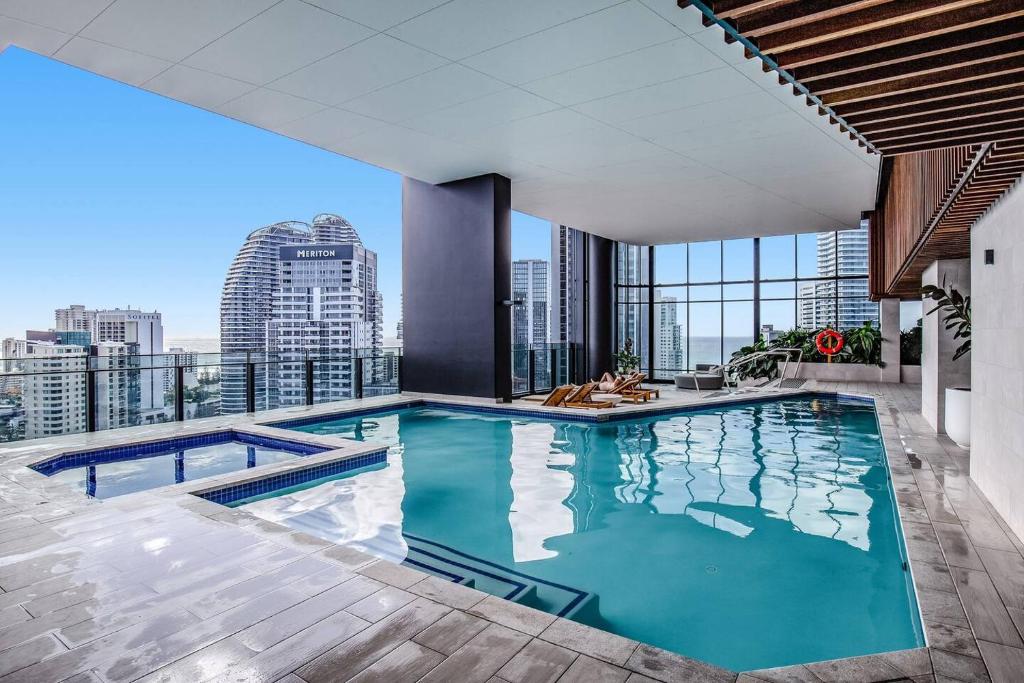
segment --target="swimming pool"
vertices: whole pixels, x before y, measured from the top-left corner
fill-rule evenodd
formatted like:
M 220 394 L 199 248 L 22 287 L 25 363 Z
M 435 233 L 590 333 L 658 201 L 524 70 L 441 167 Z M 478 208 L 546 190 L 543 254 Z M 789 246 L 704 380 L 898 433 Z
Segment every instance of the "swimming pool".
M 300 431 L 378 442 L 390 445 L 387 467 L 310 486 L 301 486 L 241 502 L 258 516 L 426 570 L 612 632 L 739 671 L 917 647 L 923 639 L 873 404 L 859 401 L 817 396 L 728 406 L 672 415 L 595 423 L 561 422 L 435 407 L 412 408 L 294 427 Z
M 132 445 L 64 454 L 31 465 L 32 469 L 79 490 L 93 497 L 103 499 L 283 461 L 328 450 L 318 446 L 230 431 Z

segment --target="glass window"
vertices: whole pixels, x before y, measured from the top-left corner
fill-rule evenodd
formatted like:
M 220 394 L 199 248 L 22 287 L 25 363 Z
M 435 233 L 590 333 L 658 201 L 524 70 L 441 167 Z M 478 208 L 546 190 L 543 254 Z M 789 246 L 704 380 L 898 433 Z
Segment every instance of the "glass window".
M 681 284 L 686 282 L 686 268 L 687 244 L 675 244 L 671 245 L 656 245 L 654 258 L 655 266 L 655 284 Z
M 760 320 L 763 334 L 766 327 L 770 325 L 775 332 L 784 332 L 793 329 L 796 325 L 796 310 L 795 301 L 761 301 L 760 308 Z
M 805 233 L 796 236 L 797 244 L 797 276 L 801 278 L 811 278 L 826 274 L 819 271 L 818 247 L 819 238 L 817 233 Z M 832 233 L 822 233 L 820 234 L 827 235 Z
M 793 278 L 795 274 L 795 235 L 760 238 L 760 276 L 762 280 L 782 279 Z
M 747 283 L 745 284 L 729 284 L 723 285 L 723 300 L 753 300 L 753 295 L 754 287 L 753 283 Z
M 689 304 L 689 335 L 688 354 L 691 368 L 695 368 L 699 364 L 705 364 L 716 365 L 721 364 L 722 342 L 721 334 L 722 312 L 722 304 L 718 302 L 702 302 Z
M 711 285 L 689 286 L 689 301 L 719 301 L 722 297 L 722 285 Z
M 716 282 L 721 281 L 721 241 L 694 243 L 689 245 L 688 274 L 689 283 Z
M 687 311 L 686 305 L 683 301 L 676 302 L 663 299 L 663 303 L 657 303 L 653 305 L 654 335 L 654 366 L 653 378 L 658 379 L 670 379 L 685 368 L 686 315 Z
M 647 284 L 648 270 L 648 246 L 628 245 L 620 243 L 617 250 L 617 263 L 619 284 Z
M 654 291 L 654 303 L 665 301 L 682 302 L 687 301 L 687 287 L 683 286 L 677 287 L 657 287 Z
M 728 361 L 732 354 L 744 346 L 753 344 L 754 304 L 752 300 L 742 302 L 723 302 L 723 350 L 724 360 Z
M 753 239 L 722 241 L 722 251 L 723 270 L 722 277 L 723 281 L 753 281 Z
M 796 293 L 796 285 L 792 280 L 785 282 L 772 282 L 768 283 L 762 282 L 760 286 L 760 297 L 762 300 L 769 299 L 793 299 Z

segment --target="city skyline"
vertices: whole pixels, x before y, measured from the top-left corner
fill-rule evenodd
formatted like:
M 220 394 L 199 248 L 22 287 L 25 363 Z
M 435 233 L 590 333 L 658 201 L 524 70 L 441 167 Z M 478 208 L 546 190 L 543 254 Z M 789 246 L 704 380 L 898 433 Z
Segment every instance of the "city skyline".
M 385 309 L 384 333 L 394 336 L 401 293 L 401 177 L 397 174 L 104 78 L 11 46 L 0 54 L 0 143 L 6 159 L 0 167 L 0 227 L 5 239 L 5 251 L 24 255 L 5 264 L 6 282 L 32 282 L 19 296 L 6 298 L 0 318 L 0 337 L 22 337 L 26 329 L 42 327 L 56 308 L 84 299 L 101 308 L 155 308 L 164 315 L 167 339 L 218 338 L 220 289 L 239 242 L 258 227 L 329 212 L 342 215 L 359 227 L 366 244 L 380 255 L 379 281 Z M 513 250 L 515 258 L 549 257 L 550 223 L 524 214 L 513 213 Z M 40 277 L 44 257 L 48 277 Z

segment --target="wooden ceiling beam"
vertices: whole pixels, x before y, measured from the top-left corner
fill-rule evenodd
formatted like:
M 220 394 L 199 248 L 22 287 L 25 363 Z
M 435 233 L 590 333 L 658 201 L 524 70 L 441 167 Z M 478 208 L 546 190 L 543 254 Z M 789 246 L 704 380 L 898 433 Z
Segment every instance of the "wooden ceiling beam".
M 1014 88 L 1020 88 L 1023 80 L 1020 71 L 984 77 L 961 83 L 940 85 L 909 92 L 903 92 L 833 105 L 837 113 L 845 119 L 848 114 L 874 112 L 906 105 L 913 105 L 920 110 L 921 105 L 961 96 L 966 92 L 975 96 L 982 93 L 993 92 Z
M 938 127 L 933 127 L 913 132 L 901 131 L 891 132 L 872 136 L 872 142 L 880 147 L 884 147 L 898 141 L 905 141 L 909 143 L 933 140 L 940 140 L 958 136 L 969 136 L 1006 131 L 1011 131 L 1017 129 L 1024 131 L 1024 115 L 1011 118 L 1002 117 L 998 120 L 982 124 L 972 125 L 965 125 L 959 120 L 951 120 L 948 126 Z
M 880 50 L 912 41 L 941 35 L 1024 16 L 1024 5 L 1018 0 L 990 0 L 983 4 L 976 4 L 954 11 L 948 11 L 930 15 L 913 22 L 901 22 L 839 38 L 819 40 L 801 47 L 784 49 L 767 47 L 762 40 L 757 41 L 760 49 L 765 53 L 780 67 L 786 70 L 818 62 L 832 60 L 867 51 Z
M 755 41 L 761 50 L 768 53 L 783 52 L 821 43 L 864 35 L 876 29 L 890 29 L 902 27 L 905 38 L 916 29 L 910 28 L 920 20 L 932 16 L 941 16 L 945 14 L 953 14 L 955 10 L 983 4 L 989 0 L 900 0 L 860 10 L 792 28 L 761 35 Z
M 957 137 L 950 139 L 903 145 L 880 146 L 879 149 L 886 155 L 899 155 L 924 151 L 935 149 L 990 142 L 1001 140 L 1024 140 L 1024 129 L 1000 135 L 986 135 Z
M 969 90 L 976 90 L 968 84 L 981 82 L 988 78 L 1007 75 L 1013 77 L 1013 82 L 1020 83 L 1022 79 L 1019 74 L 1024 71 L 1024 53 L 973 65 L 951 64 L 949 68 L 939 71 L 867 85 L 838 90 L 819 95 L 825 106 L 838 107 L 845 104 L 881 99 L 893 95 L 916 93 L 939 87 L 959 86 L 964 83 Z M 964 88 L 960 86 L 956 92 L 963 92 Z
M 982 75 L 986 64 L 1024 55 L 1024 38 L 1016 38 L 952 53 L 930 56 L 812 81 L 813 86 L 805 82 L 819 96 L 851 88 L 864 87 L 918 77 L 931 80 L 935 83 L 956 80 L 965 71 Z M 999 72 L 994 68 L 989 72 Z M 941 74 L 949 74 L 945 79 Z
M 862 125 L 884 122 L 898 122 L 914 116 L 938 116 L 942 118 L 954 117 L 971 107 L 989 107 L 992 111 L 1003 104 L 1024 98 L 1024 83 L 1015 87 L 1010 87 L 995 91 L 986 91 L 978 93 L 967 93 L 929 102 L 913 103 L 860 113 L 854 112 L 850 106 L 843 116 L 847 122 L 859 130 Z
M 1020 112 L 1024 112 L 1024 98 L 1009 100 L 996 107 L 989 103 L 960 108 L 953 112 L 935 112 L 882 121 L 853 124 L 858 132 L 869 137 L 887 132 L 900 131 L 912 132 L 930 127 L 957 126 L 965 126 L 1001 120 Z
M 751 13 L 768 10 L 774 7 L 793 4 L 794 0 L 717 0 L 709 3 L 716 16 L 722 19 L 735 19 Z
M 789 70 L 794 78 L 810 87 L 816 80 L 899 63 L 920 58 L 952 53 L 961 50 L 977 48 L 1007 40 L 1024 37 L 1024 17 L 1016 18 L 966 29 L 854 54 L 844 57 L 819 62 Z
M 795 28 L 810 23 L 831 20 L 840 15 L 888 3 L 890 0 L 804 0 L 797 6 L 778 6 L 736 17 L 736 26 L 745 36 L 753 38 L 769 33 Z

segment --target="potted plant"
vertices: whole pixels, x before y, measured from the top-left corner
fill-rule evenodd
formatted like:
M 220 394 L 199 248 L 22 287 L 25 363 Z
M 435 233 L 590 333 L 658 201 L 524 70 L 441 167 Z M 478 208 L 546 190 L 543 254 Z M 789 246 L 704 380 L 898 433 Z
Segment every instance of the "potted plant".
M 954 340 L 962 340 L 960 346 L 955 350 L 952 360 L 955 361 L 969 353 L 971 349 L 971 298 L 962 296 L 956 289 L 928 285 L 922 288 L 922 294 L 936 302 L 936 306 L 927 315 L 941 311 L 944 315 L 943 320 L 946 331 L 953 331 Z M 970 387 L 950 387 L 945 390 L 945 410 L 944 427 L 947 434 L 955 443 L 964 448 L 970 448 Z
M 640 361 L 640 357 L 633 352 L 633 339 L 627 338 L 624 343 L 623 348 L 616 353 L 615 358 L 617 369 L 620 374 L 627 374 L 635 371 L 639 369 Z

